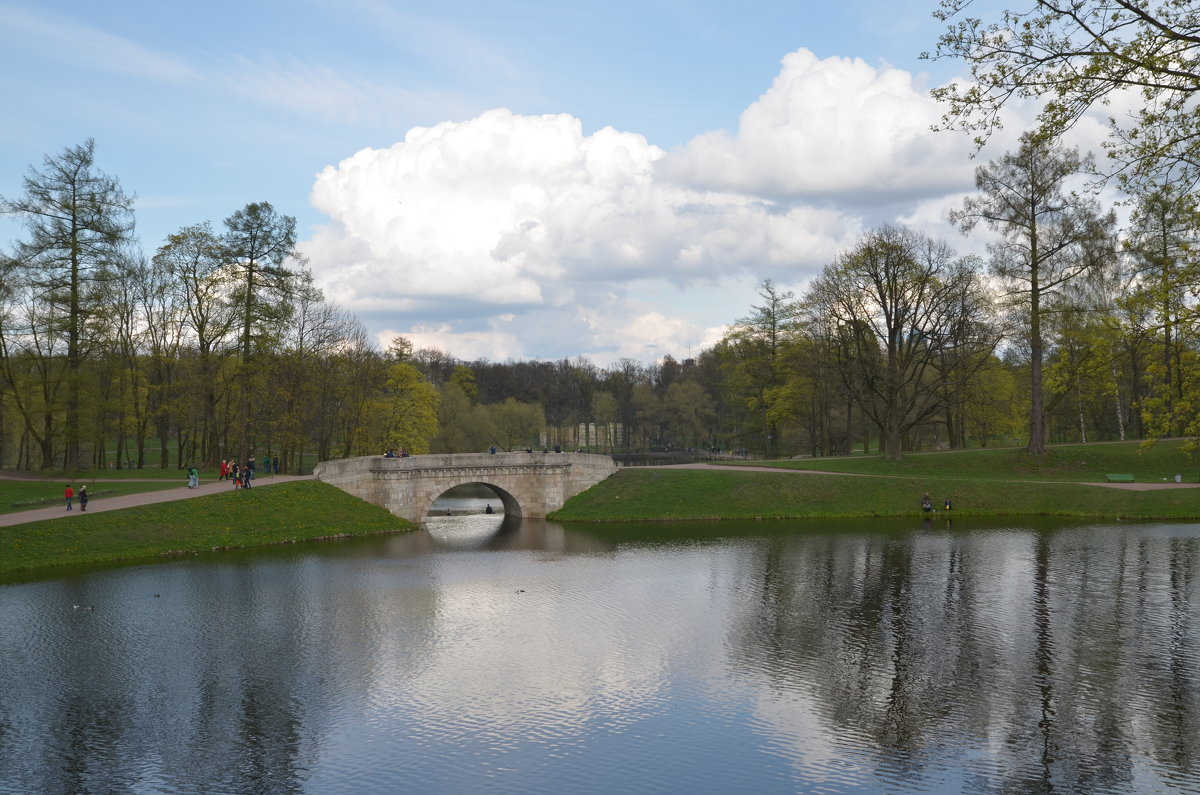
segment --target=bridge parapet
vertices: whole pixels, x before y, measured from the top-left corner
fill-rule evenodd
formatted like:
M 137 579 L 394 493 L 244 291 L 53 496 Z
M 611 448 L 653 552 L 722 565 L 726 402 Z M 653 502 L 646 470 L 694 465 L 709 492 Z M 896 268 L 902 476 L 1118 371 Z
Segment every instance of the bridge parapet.
M 495 489 L 508 514 L 540 518 L 561 507 L 568 499 L 605 479 L 618 469 L 610 457 L 583 453 L 510 452 L 491 454 L 438 454 L 393 458 L 373 456 L 321 462 L 313 472 L 317 478 L 415 523 L 423 521 L 432 503 L 449 488 L 468 483 L 483 483 Z

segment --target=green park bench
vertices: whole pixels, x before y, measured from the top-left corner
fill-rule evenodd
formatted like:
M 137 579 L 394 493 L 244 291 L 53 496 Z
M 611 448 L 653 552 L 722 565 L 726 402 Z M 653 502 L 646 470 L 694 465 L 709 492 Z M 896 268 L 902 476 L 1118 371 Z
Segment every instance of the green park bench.
M 1134 482 L 1134 474 L 1109 474 L 1105 476 L 1107 482 Z

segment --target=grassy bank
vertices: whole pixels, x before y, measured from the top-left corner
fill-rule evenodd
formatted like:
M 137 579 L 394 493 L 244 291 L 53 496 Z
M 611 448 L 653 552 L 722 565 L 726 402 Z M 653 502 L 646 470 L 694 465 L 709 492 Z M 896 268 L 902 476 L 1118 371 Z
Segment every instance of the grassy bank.
M 1175 474 L 1181 474 L 1183 482 L 1197 482 L 1200 475 L 1200 462 L 1193 461 L 1183 452 L 1179 441 L 1164 441 L 1146 448 L 1140 442 L 1121 442 L 1066 445 L 1053 447 L 1043 456 L 1030 456 L 1023 448 L 983 449 L 907 454 L 898 462 L 887 461 L 881 455 L 799 459 L 795 460 L 747 463 L 784 468 L 895 476 L 938 477 L 962 477 L 974 479 L 1103 482 L 1107 474 L 1133 474 L 1138 482 L 1159 482 L 1173 479 Z
M 247 491 L 231 491 L 198 498 L 17 525 L 0 529 L 0 579 L 24 576 L 62 566 L 148 560 L 178 554 L 303 541 L 333 536 L 373 534 L 407 529 L 412 526 L 381 508 L 371 505 L 326 484 L 307 480 Z
M 568 502 L 552 519 L 605 521 L 644 520 L 919 516 L 921 496 L 928 491 L 939 509 L 947 496 L 953 500 L 953 514 L 981 516 L 1032 515 L 1097 518 L 1200 519 L 1200 490 L 1180 489 L 1141 492 L 1056 482 L 998 482 L 994 479 L 950 477 L 939 474 L 908 477 L 872 477 L 747 471 L 627 468 Z

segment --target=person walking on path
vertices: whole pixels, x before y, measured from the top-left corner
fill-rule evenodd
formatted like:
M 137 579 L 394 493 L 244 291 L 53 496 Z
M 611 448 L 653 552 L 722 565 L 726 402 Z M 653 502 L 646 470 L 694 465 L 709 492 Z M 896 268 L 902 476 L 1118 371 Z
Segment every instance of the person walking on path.
M 243 489 L 249 489 L 253 486 L 251 482 L 254 476 L 254 459 L 251 455 L 242 471 L 242 485 Z
M 88 493 L 86 484 L 82 485 L 78 496 L 81 509 L 81 511 L 86 512 L 88 501 Z
M 66 511 L 71 511 L 74 492 L 70 484 L 67 484 L 64 491 L 64 495 L 66 503 Z
M 277 455 L 273 456 L 271 461 L 273 470 L 273 474 L 277 476 L 280 472 L 279 463 L 279 459 Z

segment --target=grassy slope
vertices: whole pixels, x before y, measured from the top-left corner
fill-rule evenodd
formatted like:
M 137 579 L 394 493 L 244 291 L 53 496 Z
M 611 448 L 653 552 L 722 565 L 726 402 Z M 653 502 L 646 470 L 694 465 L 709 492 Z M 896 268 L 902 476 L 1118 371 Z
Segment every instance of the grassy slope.
M 947 496 L 953 501 L 955 515 L 1030 515 L 1125 518 L 1200 518 L 1200 491 L 1187 489 L 1140 492 L 1058 482 L 998 482 L 993 478 L 947 477 L 937 465 L 933 474 L 898 477 L 870 477 L 710 470 L 626 469 L 571 500 L 551 518 L 562 520 L 595 520 L 599 521 L 681 519 L 792 518 L 920 515 L 921 496 L 928 491 L 939 509 Z
M 309 481 L 281 484 L 249 491 L 239 490 L 198 498 L 18 525 L 0 529 L 0 577 L 23 575 L 49 567 L 147 559 L 168 554 L 309 540 L 339 535 L 362 535 L 409 529 L 411 525 L 387 512 L 323 483 Z
M 1167 441 L 1145 448 L 1138 442 L 1054 446 L 1045 456 L 1033 457 L 1020 448 L 967 450 L 905 455 L 900 462 L 890 462 L 879 455 L 763 462 L 767 465 L 785 468 L 898 476 L 943 477 L 960 477 L 976 479 L 1103 482 L 1106 474 L 1133 473 L 1138 482 L 1156 482 L 1182 474 L 1184 482 L 1197 482 L 1200 463 L 1190 461 L 1178 441 Z

